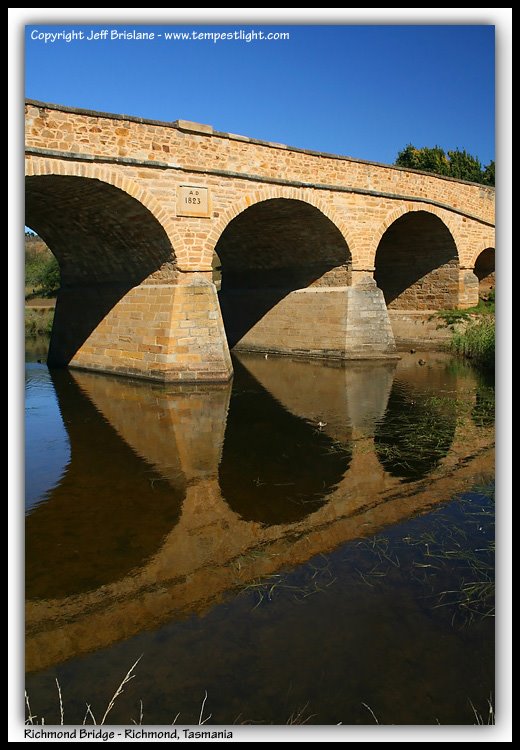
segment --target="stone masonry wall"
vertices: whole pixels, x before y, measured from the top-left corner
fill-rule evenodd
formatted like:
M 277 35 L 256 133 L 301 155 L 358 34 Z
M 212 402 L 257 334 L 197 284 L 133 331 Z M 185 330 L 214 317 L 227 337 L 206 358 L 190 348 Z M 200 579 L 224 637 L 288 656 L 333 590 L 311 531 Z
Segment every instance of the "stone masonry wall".
M 71 152 L 81 152 L 98 156 L 124 157 L 189 167 L 249 173 L 275 179 L 281 178 L 312 183 L 317 182 L 404 194 L 430 196 L 490 221 L 494 221 L 494 191 L 484 187 L 349 158 L 291 148 L 283 144 L 258 141 L 252 138 L 214 131 L 212 126 L 182 121 L 171 123 L 148 121 L 140 118 L 70 109 L 28 101 L 26 107 L 26 142 L 28 146 Z
M 63 343 L 68 341 L 75 321 L 83 318 L 78 313 L 78 307 L 87 310 L 105 302 L 98 289 L 64 290 L 60 295 L 56 309 L 55 325 L 49 357 L 49 364 L 62 364 L 67 361 L 71 366 L 139 377 L 166 382 L 222 381 L 231 378 L 232 368 L 214 285 L 203 278 L 188 278 L 176 285 L 140 285 L 129 290 L 117 303 L 112 305 L 78 349 L 62 352 Z
M 345 359 L 374 358 L 381 356 L 392 356 L 395 351 L 394 339 L 383 296 L 373 280 L 367 277 L 355 287 L 312 287 L 291 292 L 279 300 L 267 298 L 269 291 L 264 292 L 264 303 L 267 311 L 260 319 L 244 332 L 234 326 L 243 319 L 257 318 L 258 292 L 252 296 L 245 290 L 219 296 L 229 342 L 239 351 L 257 351 Z M 242 318 L 236 314 L 233 307 L 242 309 Z
M 345 357 L 392 352 L 394 345 L 382 296 L 374 290 L 353 290 L 377 269 L 380 244 L 389 228 L 408 215 L 427 215 L 451 237 L 450 251 L 445 258 L 439 245 L 424 254 L 424 244 L 410 242 L 397 263 L 405 270 L 417 254 L 431 257 L 432 265 L 399 292 L 402 303 L 414 307 L 447 302 L 468 307 L 476 298 L 472 270 L 480 251 L 494 246 L 494 190 L 431 175 L 214 132 L 212 127 L 189 122 L 165 123 L 26 102 L 27 225 L 35 222 L 64 267 L 64 286 L 59 297 L 50 357 L 57 363 L 169 381 L 225 380 L 231 376 L 231 362 L 215 287 L 210 283 L 213 253 L 236 217 L 243 232 L 227 234 L 229 254 L 219 252 L 223 270 L 220 301 L 231 340 L 245 348 Z M 188 216 L 177 205 L 182 185 L 208 189 L 208 214 Z M 272 225 L 268 249 L 260 235 L 263 219 L 252 232 L 245 209 L 259 207 L 256 216 L 273 219 L 272 206 L 284 231 L 283 243 Z M 247 235 L 257 237 L 247 248 L 242 241 Z M 244 327 L 244 309 L 250 313 L 249 328 Z M 240 314 L 229 316 L 229 306 Z
M 117 185 L 142 202 L 162 224 L 172 244 L 179 267 L 185 270 L 210 271 L 213 252 L 222 233 L 231 220 L 247 207 L 264 200 L 280 198 L 302 200 L 319 209 L 341 232 L 350 250 L 354 269 L 373 270 L 376 251 L 381 237 L 393 221 L 409 211 L 426 210 L 440 217 L 454 236 L 462 266 L 472 268 L 476 247 L 494 246 L 494 189 L 388 166 L 314 152 L 309 152 L 229 134 L 213 132 L 213 128 L 192 123 L 160 123 L 122 116 L 107 115 L 28 102 L 26 106 L 27 174 L 47 174 L 82 175 Z M 205 186 L 212 192 L 210 217 L 178 217 L 177 212 L 177 189 L 182 184 Z

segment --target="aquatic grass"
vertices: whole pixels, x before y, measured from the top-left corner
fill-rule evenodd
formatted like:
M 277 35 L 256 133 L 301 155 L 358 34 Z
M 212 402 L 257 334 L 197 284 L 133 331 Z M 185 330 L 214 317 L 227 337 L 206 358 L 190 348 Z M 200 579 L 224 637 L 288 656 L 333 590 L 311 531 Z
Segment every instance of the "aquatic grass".
M 270 574 L 253 579 L 240 587 L 239 595 L 253 594 L 255 601 L 252 611 L 273 601 L 276 595 L 288 594 L 298 601 L 302 601 L 315 594 L 323 592 L 337 581 L 333 573 L 330 562 L 327 556 L 322 554 L 318 556 L 324 560 L 324 564 L 318 565 L 316 560 L 307 562 L 304 571 L 305 580 L 301 583 L 294 583 L 290 572 Z
M 291 593 L 295 599 L 302 600 L 307 598 L 312 595 L 320 593 L 335 583 L 336 578 L 331 578 L 326 582 L 317 581 L 313 578 L 305 584 L 299 585 L 295 585 L 288 582 L 287 577 L 280 574 L 275 574 L 268 576 L 256 579 L 250 582 L 243 587 L 240 593 L 246 593 L 253 592 L 255 595 L 256 603 L 252 609 L 256 610 L 259 606 L 272 602 L 276 594 L 285 593 Z
M 118 698 L 124 691 L 124 687 L 135 677 L 134 671 L 144 655 L 141 655 L 128 670 L 109 702 L 99 726 L 106 725 L 106 721 Z M 471 699 L 468 700 L 476 725 L 495 725 L 495 715 L 493 695 L 486 699 L 487 709 L 484 715 L 477 709 Z M 310 701 L 308 701 L 303 705 L 292 712 L 285 723 L 289 726 L 304 725 L 310 724 L 319 714 L 309 712 Z M 44 716 L 38 721 L 38 717 L 32 713 L 29 696 L 25 690 L 26 717 L 24 725 L 37 726 L 45 726 L 46 722 Z M 205 688 L 196 724 L 200 726 L 207 724 L 213 716 L 212 712 L 205 715 L 208 692 Z M 242 714 L 238 714 L 232 725 L 250 725 L 267 726 L 273 724 L 268 720 L 242 720 Z M 58 702 L 60 714 L 60 726 L 65 726 L 64 711 L 60 682 L 55 678 L 58 691 Z M 86 704 L 87 709 L 82 722 L 83 727 L 87 725 L 87 719 L 90 718 L 92 725 L 98 726 L 90 704 Z M 139 726 L 143 726 L 144 712 L 143 700 L 139 699 L 139 717 L 137 721 L 131 718 L 129 723 Z M 374 710 L 365 702 L 361 701 L 360 704 L 371 716 L 376 726 L 381 724 Z M 181 715 L 179 711 L 169 724 L 176 725 Z M 191 727 L 194 722 L 188 721 L 184 724 Z M 340 727 L 344 723 L 340 721 L 335 724 Z M 440 724 L 437 718 L 434 723 Z
M 393 582 L 398 585 L 402 577 L 413 580 L 420 586 L 420 594 L 426 607 L 433 611 L 448 612 L 452 625 L 468 626 L 474 621 L 494 616 L 495 574 L 494 507 L 494 489 L 488 485 L 474 489 L 471 495 L 462 495 L 450 504 L 450 514 L 443 507 L 430 513 L 429 529 L 420 531 L 421 519 L 417 519 L 418 529 L 409 531 L 405 536 L 394 538 L 380 534 L 356 542 L 356 548 L 359 552 L 354 562 L 354 569 L 361 585 L 388 587 Z M 351 555 L 344 560 L 352 564 Z
M 393 407 L 388 409 L 384 420 L 377 425 L 374 437 L 376 453 L 386 471 L 406 482 L 412 481 L 422 478 L 431 472 L 447 454 L 452 443 L 458 415 L 457 403 L 450 396 L 445 399 L 421 394 L 416 394 L 403 390 L 391 393 L 389 402 Z
M 495 574 L 494 507 L 494 491 L 490 488 L 482 489 L 472 497 L 463 496 L 458 499 L 457 508 L 462 518 L 455 523 L 440 511 L 436 514 L 434 529 L 429 532 L 403 538 L 403 542 L 418 549 L 420 557 L 413 561 L 413 567 L 423 573 L 423 582 L 431 587 L 430 597 L 434 609 L 447 607 L 452 613 L 452 625 L 462 617 L 462 624 L 467 625 L 477 618 L 494 617 Z M 442 581 L 449 579 L 457 584 L 445 589 Z M 475 533 L 481 535 L 482 543 L 475 548 Z
M 473 360 L 476 364 L 489 369 L 493 369 L 495 365 L 495 322 L 494 317 L 482 317 L 466 326 L 464 330 L 454 332 L 451 347 L 454 352 L 466 358 Z
M 397 585 L 402 578 L 415 580 L 422 590 L 421 595 L 426 606 L 433 611 L 448 610 L 453 624 L 469 625 L 473 620 L 494 616 L 494 557 L 495 553 L 494 532 L 494 490 L 487 485 L 475 488 L 471 496 L 461 496 L 455 500 L 455 520 L 453 506 L 449 515 L 442 507 L 430 513 L 429 529 L 412 531 L 400 538 L 379 534 L 356 541 L 354 559 L 350 551 L 344 562 L 349 565 L 351 574 L 361 585 L 376 586 Z M 322 594 L 337 581 L 337 576 L 330 556 L 323 554 L 305 564 L 302 574 L 297 579 L 289 572 L 280 572 L 257 577 L 245 583 L 237 582 L 240 594 L 254 596 L 253 610 L 269 604 L 278 596 L 287 595 L 302 603 L 311 595 Z M 235 560 L 233 564 L 239 577 L 242 573 L 244 565 L 269 556 L 268 550 Z M 475 545 L 475 534 L 480 541 Z

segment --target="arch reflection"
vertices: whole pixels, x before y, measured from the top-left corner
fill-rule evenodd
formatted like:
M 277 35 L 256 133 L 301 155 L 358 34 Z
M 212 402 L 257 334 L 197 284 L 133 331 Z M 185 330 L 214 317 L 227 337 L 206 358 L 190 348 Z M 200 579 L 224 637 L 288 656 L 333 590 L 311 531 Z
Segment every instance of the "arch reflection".
M 427 354 L 428 366 L 418 367 L 417 358 L 405 354 L 396 367 L 392 398 L 401 397 L 409 413 L 418 401 L 437 418 L 453 423 L 452 405 L 459 419 L 451 449 L 427 478 L 402 486 L 401 468 L 392 464 L 393 476 L 381 464 L 384 435 L 390 436 L 392 419 L 397 417 L 395 403 L 389 400 L 394 370 L 372 364 L 330 368 L 321 363 L 240 355 L 240 360 L 250 375 L 233 383 L 237 393 L 229 417 L 226 453 L 221 460 L 230 387 L 164 387 L 81 372 L 69 376 L 88 404 L 81 416 L 63 388 L 58 388 L 62 411 L 71 440 L 73 465 L 82 449 L 82 432 L 91 432 L 92 419 L 106 422 L 113 434 L 102 441 L 107 453 L 111 450 L 110 438 L 124 444 L 132 461 L 140 461 L 153 480 L 146 496 L 162 488 L 186 487 L 179 522 L 172 507 L 171 524 L 162 540 L 159 533 L 143 553 L 142 561 L 121 578 L 121 568 L 112 572 L 114 580 L 93 590 L 78 591 L 77 580 L 64 571 L 73 595 L 50 599 L 32 598 L 26 607 L 26 658 L 29 671 L 62 662 L 190 613 L 204 614 L 231 591 L 286 567 L 298 565 L 314 555 L 333 550 L 347 540 L 370 535 L 411 515 L 422 513 L 456 494 L 492 468 L 492 429 L 473 423 L 476 382 L 471 370 L 449 367 L 439 355 Z M 322 452 L 340 448 L 340 460 L 324 470 L 320 455 L 288 453 L 295 476 L 308 472 L 308 465 L 315 467 L 310 481 L 325 477 L 330 487 L 319 487 L 309 506 L 285 501 L 296 485 L 279 487 L 278 507 L 255 505 L 256 522 L 239 514 L 252 511 L 239 505 L 240 495 L 225 497 L 219 482 L 219 466 L 237 472 L 237 481 L 245 482 L 231 462 L 243 459 L 237 448 L 241 438 L 249 440 L 250 427 L 264 424 L 269 414 L 273 427 L 280 426 L 291 447 L 302 440 Z M 45 546 L 67 543 L 60 515 L 49 513 L 47 524 L 62 525 L 61 534 L 46 542 L 46 528 L 32 530 L 32 575 L 40 575 L 39 566 L 47 565 Z M 162 524 L 163 505 L 139 505 L 125 534 L 129 535 L 149 520 Z M 261 440 L 266 444 L 265 465 L 273 458 L 279 461 L 285 449 L 265 427 Z M 37 510 L 40 514 L 55 499 L 61 499 L 72 531 L 74 506 L 69 497 L 52 496 Z M 97 523 L 95 497 L 92 514 L 80 516 L 87 544 Z M 35 598 L 45 592 L 56 597 L 66 585 L 39 580 Z M 261 409 L 246 409 L 251 392 L 258 394 Z M 121 533 L 119 549 L 114 543 L 114 555 L 125 554 L 128 539 Z M 248 467 L 253 480 L 259 456 L 251 454 Z M 283 466 L 278 462 L 268 476 L 273 485 Z M 61 576 L 60 567 L 53 555 L 52 575 Z M 119 518 L 109 518 L 107 504 L 105 519 L 116 529 Z M 301 515 L 292 515 L 285 509 L 295 504 Z M 60 552 L 62 569 L 69 563 L 66 554 Z M 406 427 L 417 423 L 417 414 L 411 414 Z M 91 477 L 76 477 L 92 488 Z M 271 524 L 284 513 L 288 521 Z M 85 459 L 84 471 L 95 470 Z M 98 461 L 94 445 L 89 452 Z M 318 430 L 317 421 L 327 423 Z
M 351 445 L 333 439 L 326 434 L 321 426 L 296 416 L 281 405 L 237 359 L 235 365 L 235 382 L 228 417 L 222 458 L 219 469 L 219 483 L 224 498 L 231 508 L 244 520 L 258 522 L 265 525 L 290 524 L 301 520 L 321 507 L 347 471 L 352 457 Z
M 155 553 L 165 536 L 179 520 L 185 491 L 185 480 L 177 460 L 177 471 L 165 481 L 164 475 L 130 446 L 96 407 L 79 384 L 82 378 L 65 371 L 55 370 L 50 375 L 70 444 L 70 461 L 61 479 L 41 503 L 26 518 L 26 596 L 31 599 L 61 598 L 91 590 L 123 577 Z M 110 380 L 114 408 L 135 419 L 128 402 L 116 395 L 122 384 Z M 175 445 L 170 452 L 174 459 Z
M 380 421 L 375 430 L 374 439 L 376 454 L 382 466 L 390 476 L 409 482 L 423 479 L 431 473 L 448 454 L 454 439 L 457 420 L 457 403 L 453 396 L 457 383 L 456 375 L 446 368 L 437 373 L 437 382 L 433 382 L 430 374 L 418 367 L 409 367 L 405 366 L 397 376 L 393 384 L 384 418 Z

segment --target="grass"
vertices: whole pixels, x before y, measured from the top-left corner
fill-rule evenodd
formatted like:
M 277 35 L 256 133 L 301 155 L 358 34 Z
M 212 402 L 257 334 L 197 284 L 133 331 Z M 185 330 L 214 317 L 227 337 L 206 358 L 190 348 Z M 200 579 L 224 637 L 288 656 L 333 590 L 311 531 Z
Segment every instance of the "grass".
M 435 315 L 442 320 L 444 325 L 452 329 L 453 334 L 450 348 L 458 355 L 471 360 L 478 366 L 487 369 L 494 369 L 495 363 L 495 292 L 493 288 L 486 297 L 479 299 L 478 305 L 463 310 L 453 309 L 440 311 Z
M 90 704 L 86 704 L 86 711 L 82 723 L 85 727 L 89 719 L 89 726 L 106 726 L 106 721 L 117 699 L 124 691 L 124 687 L 135 677 L 134 670 L 142 658 L 142 654 L 130 668 L 111 698 L 101 720 L 98 724 L 92 711 Z M 467 699 L 474 718 L 474 725 L 495 725 L 495 712 L 492 694 L 487 700 L 487 709 L 484 716 L 478 710 L 470 699 Z M 286 725 L 292 726 L 310 724 L 318 715 L 309 712 L 309 701 L 304 706 L 295 710 L 286 721 Z M 34 726 L 46 726 L 45 718 L 33 714 L 27 692 L 25 692 L 25 698 L 26 712 L 25 725 Z M 198 726 L 206 725 L 212 717 L 211 713 L 204 715 L 208 694 L 205 689 L 200 709 L 198 721 Z M 60 718 L 59 726 L 65 726 L 65 714 L 60 682 L 55 678 L 57 689 Z M 260 721 L 242 720 L 241 713 L 232 724 L 236 725 L 269 725 L 268 721 Z M 137 726 L 143 726 L 144 712 L 143 701 L 139 700 L 139 720 L 131 719 L 131 723 Z M 359 703 L 370 715 L 373 722 L 377 725 L 381 723 L 372 708 L 365 702 Z M 169 725 L 176 725 L 180 716 L 178 712 Z M 337 722 L 336 726 L 341 726 L 344 722 Z M 186 726 L 191 726 L 193 722 L 188 722 Z
M 452 625 L 469 626 L 473 621 L 495 616 L 495 554 L 494 523 L 495 509 L 494 488 L 486 486 L 469 495 L 458 497 L 455 517 L 452 510 L 449 515 L 442 509 L 432 512 L 428 530 L 420 531 L 420 518 L 416 530 L 412 530 L 400 540 L 391 540 L 380 534 L 358 542 L 358 546 L 373 556 L 373 562 L 367 557 L 357 571 L 363 583 L 373 587 L 381 583 L 387 585 L 383 579 L 387 578 L 392 570 L 398 569 L 398 575 L 416 581 L 420 587 L 422 596 L 427 607 L 449 616 Z
M 43 335 L 51 335 L 54 316 L 54 309 L 51 308 L 37 311 L 26 307 L 25 312 L 25 338 L 32 338 Z
M 478 365 L 488 369 L 494 369 L 495 363 L 495 321 L 494 317 L 487 316 L 469 323 L 464 330 L 454 332 L 451 345 L 453 351 L 462 356 L 472 360 Z
M 462 309 L 452 309 L 437 311 L 436 316 L 442 319 L 448 326 L 452 326 L 463 321 L 470 321 L 477 316 L 495 316 L 495 290 L 491 290 L 487 296 L 480 298 L 478 304 L 470 308 Z
M 272 574 L 256 578 L 244 585 L 239 585 L 241 595 L 253 593 L 255 602 L 253 610 L 272 601 L 276 595 L 282 593 L 291 595 L 295 600 L 303 600 L 314 594 L 320 593 L 334 584 L 336 579 L 333 575 L 328 558 L 323 554 L 319 556 L 320 564 L 317 559 L 308 562 L 305 567 L 304 580 L 296 584 L 293 582 L 289 571 L 276 574 Z M 239 563 L 235 563 L 235 571 L 240 575 Z
M 471 700 L 469 700 L 470 705 L 475 719 L 475 725 L 495 725 L 495 712 L 493 700 L 491 696 L 487 701 L 488 706 L 486 715 L 484 716 L 477 710 Z
M 105 725 L 107 719 L 109 714 L 112 710 L 118 697 L 124 692 L 124 688 L 136 675 L 132 673 L 143 656 L 141 655 L 130 668 L 108 703 L 99 725 Z M 42 717 L 38 722 L 38 716 L 33 715 L 28 694 L 25 691 L 26 716 L 25 725 L 44 725 L 46 720 Z M 59 681 L 55 678 L 57 688 L 59 709 L 60 713 L 60 725 L 64 726 L 64 709 L 61 688 Z M 86 725 L 89 718 L 92 724 L 97 726 L 98 724 L 89 704 L 86 704 L 86 710 L 82 724 Z M 201 713 L 201 718 L 205 702 L 204 698 Z M 141 719 L 142 717 L 142 703 L 141 705 Z
M 125 685 L 135 678 L 134 670 L 143 657 L 142 653 L 128 671 L 108 703 L 99 725 L 91 709 L 91 705 L 87 703 L 82 725 L 105 726 L 108 716 L 114 707 L 118 697 L 124 692 Z M 315 715 L 307 713 L 308 703 L 301 708 L 294 711 L 287 720 L 286 725 L 300 725 L 309 723 Z M 29 696 L 25 690 L 25 700 L 26 712 L 25 725 L 36 726 L 45 726 L 45 717 L 39 717 L 32 713 Z M 206 689 L 201 704 L 197 725 L 201 726 L 207 724 L 212 717 L 211 713 L 204 715 L 208 694 Z M 63 700 L 60 683 L 56 677 L 55 679 L 57 690 L 60 719 L 59 726 L 65 726 L 65 716 Z M 143 701 L 140 699 L 139 720 L 132 719 L 131 722 L 135 725 L 142 725 L 144 716 Z M 240 721 L 241 715 L 235 719 L 235 724 L 240 723 L 244 725 L 264 722 Z M 175 725 L 180 717 L 180 713 L 177 713 L 170 725 Z M 193 724 L 189 721 L 188 726 Z

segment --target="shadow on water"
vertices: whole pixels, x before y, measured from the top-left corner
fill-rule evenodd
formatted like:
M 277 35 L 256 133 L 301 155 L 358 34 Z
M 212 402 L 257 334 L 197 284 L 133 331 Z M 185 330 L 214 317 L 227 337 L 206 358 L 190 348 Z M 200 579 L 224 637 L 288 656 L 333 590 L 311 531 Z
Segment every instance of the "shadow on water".
M 126 575 L 156 551 L 165 535 L 179 519 L 185 490 L 181 475 L 175 484 L 165 483 L 160 473 L 135 453 L 93 405 L 67 370 L 53 370 L 50 375 L 70 444 L 70 461 L 57 484 L 47 492 L 44 500 L 31 510 L 26 520 L 26 594 L 29 599 L 59 598 L 90 590 Z
M 375 433 L 376 452 L 382 465 L 390 475 L 408 481 L 415 481 L 424 478 L 436 468 L 441 460 L 448 454 L 452 443 L 456 424 L 456 412 L 452 404 L 435 400 L 431 395 L 415 391 L 407 385 L 397 381 L 392 388 L 385 417 L 378 426 Z
M 461 632 L 445 608 L 435 608 L 443 589 L 454 589 L 461 575 L 468 584 L 465 561 L 452 565 L 450 544 L 460 541 L 475 550 L 485 536 L 470 504 L 461 516 L 457 498 L 434 521 L 434 510 L 492 473 L 492 389 L 467 369 L 451 367 L 449 358 L 430 354 L 425 368 L 406 355 L 398 364 L 333 367 L 322 363 L 239 355 L 232 386 L 167 388 L 84 372 L 43 373 L 34 386 L 45 400 L 53 390 L 68 437 L 60 473 L 27 516 L 27 670 L 32 709 L 48 723 L 58 721 L 55 676 L 59 676 L 68 722 L 82 723 L 87 699 L 98 719 L 124 674 L 142 652 L 136 677 L 118 700 L 111 719 L 121 723 L 139 719 L 140 699 L 144 705 L 144 724 L 171 723 L 180 710 L 179 723 L 196 723 L 205 691 L 215 724 L 249 721 L 284 723 L 299 712 L 311 723 L 373 723 L 364 703 L 372 707 L 381 723 L 473 723 L 468 697 L 482 710 L 493 683 L 493 621 L 475 619 Z M 449 552 L 438 578 L 427 551 Z M 58 431 L 54 422 L 42 448 L 50 450 Z M 453 521 L 461 527 L 461 535 L 453 534 Z
M 343 477 L 349 466 L 352 453 L 350 446 L 333 440 L 323 432 L 321 425 L 313 424 L 290 413 L 257 381 L 239 361 L 234 359 L 234 383 L 227 423 L 223 452 L 219 470 L 219 483 L 224 498 L 231 508 L 243 519 L 268 525 L 295 523 L 320 507 Z

